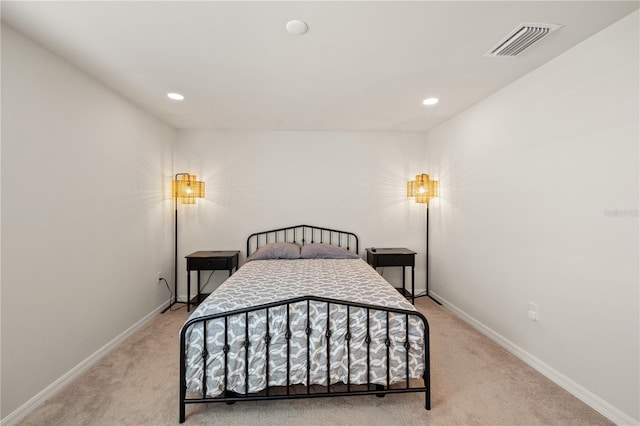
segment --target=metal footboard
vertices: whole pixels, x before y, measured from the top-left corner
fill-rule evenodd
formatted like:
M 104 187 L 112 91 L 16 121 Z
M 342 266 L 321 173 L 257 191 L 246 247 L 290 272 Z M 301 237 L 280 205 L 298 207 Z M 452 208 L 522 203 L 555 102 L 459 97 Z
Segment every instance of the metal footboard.
M 180 334 L 180 401 L 179 422 L 184 423 L 187 404 L 265 400 L 355 395 L 372 395 L 383 396 L 390 393 L 425 392 L 425 409 L 431 410 L 430 389 L 429 327 L 426 318 L 419 312 L 311 296 L 303 296 L 282 301 L 191 319 L 185 323 Z M 249 387 L 249 349 L 250 343 L 249 314 L 258 311 L 265 311 L 265 329 L 266 361 L 264 379 L 266 386 L 263 391 L 251 393 Z M 286 343 L 286 386 L 277 392 L 270 388 L 269 349 L 274 334 L 269 328 L 269 312 L 277 308 L 286 310 L 286 325 L 284 335 Z M 306 384 L 291 385 L 291 344 L 290 311 L 291 305 L 306 303 L 306 327 L 304 331 L 306 335 Z M 224 369 L 223 382 L 223 391 L 220 396 L 212 397 L 207 396 L 207 363 L 210 356 L 218 355 L 209 353 L 207 346 L 208 321 L 219 320 L 224 321 L 224 344 L 222 348 Z M 187 364 L 186 356 L 187 347 L 186 336 L 188 329 L 202 322 L 203 336 L 203 346 L 201 355 L 203 364 L 202 392 L 199 396 L 187 398 Z M 330 314 L 335 309 L 346 309 L 346 323 L 342 324 L 346 330 L 344 337 L 346 344 L 347 362 L 346 383 L 331 383 L 331 341 L 330 337 L 335 330 L 331 329 Z M 353 309 L 366 309 L 366 383 L 351 384 L 352 333 L 355 329 L 350 318 Z M 370 316 L 371 312 L 382 312 L 386 319 L 386 339 L 382 341 L 386 347 L 386 385 L 371 382 L 371 349 Z M 405 384 L 392 384 L 390 376 L 390 313 L 404 318 L 404 362 Z M 409 344 L 410 318 L 415 318 L 424 324 L 424 364 L 423 385 L 419 386 L 412 385 L 409 375 L 410 342 Z M 245 323 L 243 350 L 237 353 L 231 353 L 228 338 L 228 329 L 229 317 L 244 316 Z M 244 392 L 232 392 L 229 388 L 228 365 L 230 357 L 244 356 Z M 313 332 L 321 332 L 327 338 L 323 361 L 327 365 L 316 365 L 310 355 L 311 336 Z M 323 330 L 311 330 L 310 303 L 326 304 L 327 320 L 322 326 Z M 315 371 L 321 369 L 326 375 L 326 385 L 311 384 L 311 369 Z

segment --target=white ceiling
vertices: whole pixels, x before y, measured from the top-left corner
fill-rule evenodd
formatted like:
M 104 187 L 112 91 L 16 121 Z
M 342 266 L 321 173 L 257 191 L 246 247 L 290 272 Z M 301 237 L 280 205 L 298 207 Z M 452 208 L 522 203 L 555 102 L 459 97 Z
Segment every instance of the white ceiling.
M 637 9 L 638 1 L 436 2 L 186 2 L 35 2 L 1 1 L 3 21 L 89 73 L 136 104 L 176 128 L 201 128 L 258 130 L 427 131 Z M 487 58 L 482 55 L 522 22 L 556 23 L 564 26 L 516 58 Z M 294 37 L 285 31 L 285 23 L 294 18 L 309 24 L 309 33 Z M 165 98 L 168 91 L 184 93 L 186 100 L 180 103 Z M 437 106 L 425 107 L 420 102 L 429 95 L 441 98 Z

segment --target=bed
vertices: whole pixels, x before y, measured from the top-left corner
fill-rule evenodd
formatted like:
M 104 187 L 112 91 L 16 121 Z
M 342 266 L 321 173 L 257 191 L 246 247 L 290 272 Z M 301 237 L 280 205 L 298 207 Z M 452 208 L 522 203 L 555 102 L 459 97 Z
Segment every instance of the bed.
M 184 423 L 187 404 L 354 395 L 376 395 L 381 397 L 388 393 L 425 392 L 425 409 L 430 410 L 429 329 L 426 318 L 358 256 L 359 242 L 355 234 L 316 226 L 299 225 L 255 233 L 247 239 L 247 262 L 200 305 L 185 323 L 180 333 L 180 423 Z

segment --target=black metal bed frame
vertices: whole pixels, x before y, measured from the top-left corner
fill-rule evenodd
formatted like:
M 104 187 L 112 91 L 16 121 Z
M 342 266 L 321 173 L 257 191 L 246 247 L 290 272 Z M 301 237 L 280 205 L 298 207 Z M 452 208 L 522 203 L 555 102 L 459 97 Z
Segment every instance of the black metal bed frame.
M 420 312 L 312 296 L 303 296 L 286 300 L 190 319 L 184 325 L 180 334 L 180 401 L 179 422 L 184 423 L 187 404 L 222 402 L 230 404 L 240 401 L 269 400 L 357 395 L 375 395 L 380 397 L 390 393 L 425 392 L 425 410 L 431 410 L 430 377 L 429 325 L 427 320 Z M 250 243 L 256 241 L 256 251 L 261 245 L 261 239 L 265 244 L 278 241 L 306 243 L 306 236 L 311 236 L 311 243 L 321 242 L 347 247 L 347 250 L 358 252 L 358 238 L 352 233 L 305 225 L 301 225 L 252 234 L 247 240 L 247 255 L 251 254 Z M 293 393 L 290 384 L 290 340 L 291 336 L 289 312 L 290 304 L 306 303 L 307 326 L 305 330 L 307 344 L 306 385 L 294 385 L 303 387 L 302 393 Z M 269 310 L 286 307 L 286 330 L 284 334 L 287 344 L 287 383 L 283 393 L 272 393 L 277 390 L 269 387 L 269 346 L 275 335 L 269 330 Z M 266 347 L 265 390 L 257 393 L 249 393 L 249 313 L 265 310 Z M 224 355 L 224 390 L 220 396 L 207 397 L 206 366 L 210 355 L 206 346 L 208 321 L 224 319 L 225 342 L 222 351 Z M 326 304 L 327 320 L 322 333 L 326 338 L 326 364 L 323 369 L 327 376 L 327 385 L 315 385 L 310 383 L 311 361 L 309 347 L 311 335 L 309 316 L 311 302 Z M 329 320 L 331 310 L 345 306 L 347 311 L 345 340 L 347 348 L 347 382 L 340 385 L 331 384 L 330 337 L 332 333 Z M 351 336 L 350 311 L 353 308 L 366 310 L 367 384 L 351 384 Z M 186 371 L 186 334 L 190 327 L 202 322 L 204 348 L 201 354 L 203 365 L 203 383 L 201 396 L 187 398 Z M 386 316 L 386 338 L 383 343 L 386 347 L 386 386 L 371 382 L 370 347 L 372 340 L 369 328 L 371 311 L 384 312 Z M 405 340 L 403 344 L 405 351 L 405 367 L 406 377 L 404 386 L 390 383 L 390 341 L 389 318 L 390 313 L 404 315 Z M 409 377 L 409 318 L 416 318 L 423 323 L 425 332 L 424 339 L 424 386 L 412 386 Z M 228 361 L 230 357 L 245 356 L 245 393 L 236 393 L 227 389 L 228 379 Z M 228 341 L 228 318 L 244 314 L 245 320 L 245 340 L 239 353 L 231 353 Z

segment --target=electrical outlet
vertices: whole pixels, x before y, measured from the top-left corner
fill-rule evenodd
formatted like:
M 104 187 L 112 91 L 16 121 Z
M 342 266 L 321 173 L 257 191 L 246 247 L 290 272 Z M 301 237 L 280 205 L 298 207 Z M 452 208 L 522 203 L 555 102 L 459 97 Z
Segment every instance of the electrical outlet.
M 157 274 L 157 283 L 160 283 L 162 276 L 162 271 L 158 271 Z
M 539 315 L 538 306 L 537 304 L 533 302 L 529 302 L 528 314 L 528 318 L 533 321 L 537 321 Z

